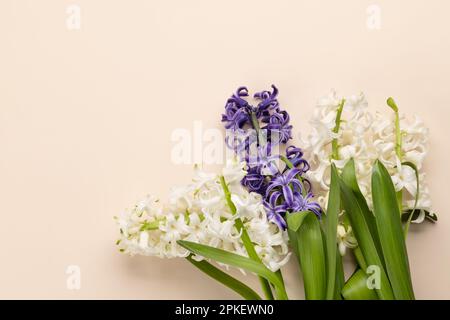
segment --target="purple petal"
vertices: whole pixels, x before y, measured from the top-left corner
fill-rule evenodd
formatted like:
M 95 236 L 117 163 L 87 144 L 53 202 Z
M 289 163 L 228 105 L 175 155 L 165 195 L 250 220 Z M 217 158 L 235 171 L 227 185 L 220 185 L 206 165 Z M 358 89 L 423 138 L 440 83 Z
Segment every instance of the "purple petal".
M 285 200 L 288 205 L 292 204 L 294 198 L 292 190 L 289 186 L 283 186 L 282 189 Z
M 286 175 L 286 179 L 287 181 L 291 181 L 296 175 L 300 173 L 300 170 L 296 168 L 293 168 L 288 171 Z

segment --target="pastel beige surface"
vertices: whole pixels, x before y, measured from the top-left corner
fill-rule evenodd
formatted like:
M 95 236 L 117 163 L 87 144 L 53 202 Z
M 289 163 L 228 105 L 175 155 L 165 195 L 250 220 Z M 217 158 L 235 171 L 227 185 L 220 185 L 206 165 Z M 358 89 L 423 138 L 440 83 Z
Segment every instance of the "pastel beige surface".
M 204 128 L 221 128 L 220 116 L 226 98 L 240 85 L 246 85 L 253 91 L 268 88 L 273 82 L 280 88 L 280 103 L 290 112 L 296 135 L 295 142 L 309 131 L 308 121 L 316 100 L 332 88 L 344 95 L 365 91 L 371 107 L 386 111 L 385 98 L 394 96 L 403 113 L 420 115 L 431 130 L 426 170 L 434 207 L 440 218 L 438 223 L 413 226 L 408 242 L 409 255 L 416 295 L 420 299 L 450 299 L 450 216 L 447 211 L 449 170 L 450 102 L 449 82 L 450 72 L 450 41 L 449 2 L 445 0 L 415 1 L 284 1 L 190 1 L 24 0 L 20 1 L 4 0 L 0 2 L 0 206 L 1 221 L 0 298 L 116 299 L 237 298 L 235 294 L 201 274 L 185 261 L 140 257 L 131 258 L 120 254 L 114 244 L 118 234 L 112 218 L 148 193 L 165 198 L 171 186 L 190 182 L 191 165 L 176 165 L 171 160 L 171 133 L 178 128 L 193 130 L 193 122 L 200 119 Z M 302 298 L 302 285 L 298 277 L 296 263 L 293 259 L 284 272 L 290 298 Z M 81 30 L 68 30 L 66 7 L 76 3 L 81 9 Z M 71 265 L 81 266 L 81 290 L 68 290 L 66 268 Z M 369 29 L 367 7 L 374 4 L 380 8 L 380 30 Z M 254 276 L 245 278 L 255 289 L 258 284 Z

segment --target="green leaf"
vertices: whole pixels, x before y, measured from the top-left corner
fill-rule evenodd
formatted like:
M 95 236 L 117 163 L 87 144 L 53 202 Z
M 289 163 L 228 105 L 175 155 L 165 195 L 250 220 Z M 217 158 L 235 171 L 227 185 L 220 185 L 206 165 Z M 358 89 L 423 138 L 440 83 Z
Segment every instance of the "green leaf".
M 374 211 L 379 232 L 380 240 L 386 265 L 386 269 L 391 283 L 394 294 L 396 299 L 405 300 L 414 299 L 414 295 L 412 285 L 405 241 L 402 228 L 399 209 L 397 205 L 396 194 L 391 178 L 386 169 L 380 161 L 377 161 L 374 166 L 372 174 L 372 192 Z
M 345 300 L 378 300 L 378 297 L 376 291 L 368 288 L 367 283 L 367 277 L 366 273 L 362 270 L 358 269 L 348 280 L 344 287 L 342 291 L 342 295 Z
M 326 295 L 326 281 L 325 258 L 324 246 L 320 224 L 315 214 L 309 211 L 293 213 L 287 215 L 288 232 L 290 237 L 291 243 L 294 242 L 293 248 L 298 258 L 303 277 L 305 294 L 306 300 L 323 300 Z
M 357 263 L 361 269 L 366 270 L 367 270 L 367 263 L 366 263 L 363 255 L 361 250 L 359 246 L 355 248 L 354 247 L 353 251 L 355 258 L 357 262 Z
M 341 191 L 341 199 L 343 203 L 343 206 L 350 221 L 353 231 L 365 260 L 368 265 L 378 266 L 380 269 L 380 289 L 377 289 L 377 293 L 381 300 L 386 300 L 395 299 L 381 259 L 379 255 L 367 222 L 364 217 L 363 210 L 351 189 L 347 185 L 342 179 L 339 179 L 339 183 Z
M 288 224 L 288 229 L 294 232 L 298 232 L 300 227 L 302 226 L 304 220 L 308 215 L 311 212 L 309 211 L 305 211 L 303 212 L 297 212 L 289 214 L 287 216 L 286 220 Z
M 251 240 L 245 227 L 243 222 L 240 218 L 236 218 L 234 223 L 236 228 L 241 234 L 241 239 L 247 252 L 249 257 L 255 261 L 261 263 L 261 260 L 256 251 L 254 245 Z M 231 194 L 229 190 L 228 186 L 225 180 L 224 176 L 220 176 L 220 181 L 225 197 L 228 206 L 233 215 L 236 215 L 237 211 L 236 207 L 233 202 L 231 198 Z M 267 280 L 262 277 L 258 277 L 262 288 L 265 295 L 268 300 L 273 300 L 273 294 L 270 285 Z
M 336 252 L 336 267 L 337 265 L 336 271 L 335 288 L 334 299 L 337 300 L 342 300 L 342 297 L 341 292 L 345 284 L 345 277 L 343 267 L 342 258 L 339 252 L 337 250 Z
M 205 260 L 199 261 L 194 260 L 190 254 L 186 259 L 192 264 L 200 270 L 212 278 L 234 291 L 247 300 L 261 300 L 261 297 L 254 291 L 249 287 L 243 283 L 231 276 L 217 268 Z
M 337 254 L 337 230 L 338 218 L 340 211 L 340 192 L 338 180 L 339 179 L 336 167 L 332 163 L 331 170 L 331 179 L 329 196 L 325 220 L 325 234 L 326 256 L 327 256 L 326 263 L 327 286 L 326 287 L 326 300 L 332 300 L 335 296 L 335 285 L 337 274 L 338 262 L 336 258 Z
M 382 255 L 381 245 L 380 243 L 375 217 L 369 208 L 366 200 L 360 189 L 357 181 L 354 160 L 350 159 L 346 164 L 343 169 L 341 176 L 346 185 L 352 190 L 355 197 L 361 209 L 363 215 L 371 234 L 377 250 L 379 256 L 384 266 L 384 259 Z
M 353 192 L 361 208 L 365 210 L 363 213 L 366 220 L 370 222 L 373 221 L 373 225 L 377 226 L 376 225 L 374 220 L 375 218 L 368 207 L 367 202 L 360 189 L 358 183 L 356 176 L 356 173 L 354 159 L 348 160 L 343 169 L 341 175 L 342 179 L 345 183 Z
M 285 300 L 287 297 L 282 279 L 275 273 L 266 268 L 262 263 L 253 260 L 249 258 L 216 248 L 192 242 L 180 240 L 176 242 L 181 246 L 193 253 L 197 254 L 209 259 L 232 266 L 250 271 L 266 279 L 274 285 L 278 298 Z

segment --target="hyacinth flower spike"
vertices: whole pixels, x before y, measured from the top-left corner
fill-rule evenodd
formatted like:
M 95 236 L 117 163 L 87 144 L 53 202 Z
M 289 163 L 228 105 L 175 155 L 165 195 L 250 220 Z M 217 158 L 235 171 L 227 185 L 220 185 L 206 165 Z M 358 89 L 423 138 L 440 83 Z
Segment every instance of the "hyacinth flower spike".
M 305 286 L 305 292 L 308 299 L 325 298 L 323 280 L 324 256 L 321 230 L 319 223 L 322 212 L 320 205 L 314 201 L 311 185 L 304 175 L 310 170 L 310 165 L 303 157 L 303 153 L 300 148 L 286 145 L 292 138 L 292 127 L 288 112 L 281 109 L 278 99 L 278 89 L 272 85 L 272 91 L 263 91 L 255 94 L 254 98 L 260 102 L 254 107 L 248 104 L 245 109 L 248 113 L 247 123 L 239 126 L 239 130 L 233 130 L 242 136 L 241 130 L 250 129 L 257 132 L 257 138 L 244 147 L 257 152 L 249 155 L 237 153 L 249 168 L 247 176 L 242 179 L 241 183 L 249 190 L 257 192 L 263 197 L 264 206 L 267 218 L 280 228 L 288 232 L 291 246 L 298 257 L 301 265 Z M 231 128 L 228 118 L 222 117 L 227 129 Z M 225 113 L 235 106 L 227 103 Z M 239 95 L 240 88 L 234 96 Z M 278 165 L 284 161 L 285 166 Z
M 243 99 L 249 95 L 246 87 L 240 87 L 227 101 L 222 119 L 225 124 L 225 128 L 232 130 L 240 143 L 230 146 L 229 136 L 227 136 L 227 144 L 248 164 L 248 175 L 242 179 L 242 183 L 250 191 L 259 192 L 264 198 L 269 218 L 280 227 L 286 228 L 286 223 L 281 223 L 279 217 L 299 209 L 311 209 L 316 215 L 320 216 L 320 206 L 313 199 L 313 195 L 309 181 L 303 176 L 310 168 L 309 163 L 304 159 L 302 150 L 294 146 L 286 146 L 285 155 L 281 154 L 280 147 L 285 146 L 292 137 L 292 125 L 290 125 L 290 117 L 287 111 L 281 109 L 278 99 L 279 90 L 272 84 L 272 90 L 255 93 L 253 97 L 259 102 L 255 107 Z M 225 115 L 234 114 L 237 108 L 247 115 L 245 122 L 241 122 L 237 125 L 232 123 L 231 118 Z M 286 210 L 275 215 L 269 206 L 283 204 Z M 281 192 L 281 196 L 277 198 L 278 203 L 273 203 L 274 196 L 271 203 L 271 192 Z

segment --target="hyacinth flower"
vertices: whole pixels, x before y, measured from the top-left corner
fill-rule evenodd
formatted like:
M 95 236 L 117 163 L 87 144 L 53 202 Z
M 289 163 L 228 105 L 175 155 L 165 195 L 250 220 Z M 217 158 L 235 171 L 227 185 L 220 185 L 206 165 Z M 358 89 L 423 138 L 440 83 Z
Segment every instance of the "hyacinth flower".
M 320 99 L 311 122 L 313 129 L 306 144 L 306 151 L 313 167 L 306 174 L 316 188 L 320 204 L 328 203 L 327 215 L 328 225 L 326 236 L 331 238 L 337 236 L 339 252 L 335 261 L 349 249 L 355 256 L 358 267 L 354 274 L 343 283 L 343 278 L 338 265 L 327 265 L 327 270 L 336 275 L 340 273 L 341 281 L 333 283 L 344 299 L 398 299 L 405 300 L 414 299 L 414 295 L 405 240 L 411 222 L 420 223 L 426 219 L 434 222 L 438 219 L 431 211 L 431 203 L 428 190 L 423 178 L 422 165 L 426 152 L 426 144 L 428 131 L 417 117 L 413 121 L 409 121 L 399 113 L 399 108 L 391 97 L 387 101 L 387 106 L 394 112 L 373 115 L 367 110 L 368 104 L 363 94 L 339 99 L 334 92 Z M 376 268 L 379 283 L 371 289 L 367 285 L 370 276 Z M 334 246 L 327 245 L 327 254 L 330 259 L 329 248 L 334 252 Z
M 262 176 L 271 176 L 276 175 L 279 171 L 277 164 L 279 161 L 279 155 L 272 154 L 272 145 L 268 143 L 261 146 L 257 146 L 256 155 L 250 155 L 246 158 L 249 167 L 253 169 L 257 172 Z
M 394 112 L 390 114 L 372 113 L 368 110 L 368 104 L 364 94 L 355 95 L 342 99 L 333 91 L 319 100 L 312 119 L 313 130 L 307 139 L 305 149 L 313 169 L 307 173 L 309 179 L 314 185 L 320 205 L 324 205 L 328 198 L 330 190 L 330 173 L 331 163 L 335 164 L 338 170 L 342 170 L 350 160 L 354 163 L 356 176 L 361 193 L 367 201 L 368 208 L 373 210 L 371 175 L 373 165 L 378 158 L 390 174 L 398 196 L 399 208 L 402 214 L 402 218 L 408 222 L 420 223 L 426 220 L 436 222 L 437 216 L 432 211 L 429 190 L 425 180 L 425 175 L 422 171 L 427 151 L 428 129 L 419 118 L 415 117 L 411 120 L 400 113 L 393 99 L 388 99 L 388 105 Z M 340 238 L 343 256 L 345 252 L 346 243 L 350 243 L 349 248 L 354 248 L 353 241 L 346 241 L 346 237 L 353 238 L 353 233 L 347 232 L 345 237 Z M 343 215 L 340 224 L 343 229 L 349 229 L 348 222 Z
M 310 183 L 306 176 L 310 166 L 301 149 L 292 145 L 288 145 L 292 137 L 292 127 L 288 112 L 281 109 L 278 99 L 278 89 L 272 85 L 272 91 L 263 91 L 255 94 L 254 98 L 258 103 L 254 106 L 244 99 L 249 96 L 246 87 L 241 87 L 227 100 L 222 120 L 227 131 L 226 143 L 247 165 L 248 174 L 241 180 L 242 185 L 250 191 L 259 193 L 263 198 L 267 218 L 282 229 L 288 232 L 291 246 L 298 258 L 302 270 L 306 299 L 318 299 L 325 298 L 325 280 L 323 275 L 325 266 L 324 247 L 320 226 L 323 213 L 321 206 L 314 199 L 313 191 Z
M 311 185 L 304 175 L 310 167 L 300 148 L 288 144 L 292 137 L 292 127 L 288 112 L 282 109 L 278 100 L 278 89 L 272 85 L 272 91 L 262 91 L 254 94 L 255 106 L 246 100 L 249 96 L 247 88 L 241 87 L 227 100 L 222 120 L 227 131 L 226 140 L 227 146 L 234 150 L 237 156 L 247 164 L 247 175 L 240 181 L 249 191 L 258 193 L 262 196 L 267 218 L 282 229 L 288 231 L 294 251 L 300 260 L 297 232 L 289 232 L 287 217 L 293 213 L 312 214 L 314 223 L 318 223 L 322 213 L 321 207 L 314 199 Z M 316 281 L 306 273 L 304 279 L 307 284 Z M 300 261 L 306 261 L 302 257 Z
M 268 201 L 264 201 L 264 206 L 266 210 L 267 216 L 271 221 L 273 221 L 284 229 L 286 229 L 287 226 L 285 221 L 283 217 L 286 214 L 287 210 L 286 205 L 282 204 L 278 204 L 280 203 L 279 198 L 282 194 L 278 192 L 273 192 L 270 196 Z
M 243 127 L 250 119 L 248 110 L 249 106 L 246 100 L 242 98 L 248 96 L 248 90 L 244 87 L 240 87 L 235 94 L 234 94 L 228 100 L 226 104 L 226 112 L 222 116 L 222 121 L 226 122 L 226 129 L 239 129 Z
M 270 220 L 277 224 L 280 228 L 286 229 L 285 215 L 290 212 L 311 210 L 320 218 L 321 212 L 319 204 L 315 202 L 309 181 L 303 176 L 310 168 L 300 148 L 288 144 L 292 137 L 292 127 L 288 112 L 282 109 L 278 100 L 278 89 L 272 84 L 272 91 L 262 91 L 254 94 L 255 106 L 245 99 L 249 97 L 248 89 L 244 87 L 239 87 L 236 92 L 226 102 L 222 121 L 227 132 L 227 144 L 241 159 L 247 163 L 248 173 L 241 182 L 249 191 L 256 192 L 263 196 L 267 214 Z
M 147 197 L 121 216 L 116 218 L 120 233 L 120 238 L 117 242 L 120 252 L 131 255 L 155 256 L 162 258 L 185 258 L 200 270 L 247 299 L 262 299 L 253 289 L 211 264 L 213 261 L 227 269 L 231 266 L 257 274 L 260 278 L 263 290 L 267 299 L 288 299 L 279 270 L 289 259 L 287 232 L 268 220 L 265 211 L 260 194 L 248 191 L 241 185 L 241 181 L 246 174 L 244 163 L 231 158 L 220 174 L 206 172 L 197 167 L 191 184 L 172 189 L 167 203 L 161 203 L 156 197 Z
M 262 128 L 267 130 L 271 132 L 274 132 L 278 134 L 280 138 L 280 143 L 287 143 L 292 137 L 291 130 L 292 132 L 292 127 L 289 123 L 290 120 L 289 115 L 286 111 L 279 111 L 269 116 L 267 121 L 267 125 Z
M 349 160 L 354 160 L 356 174 L 361 192 L 367 200 L 369 208 L 373 209 L 371 178 L 371 171 L 374 163 L 378 158 L 389 172 L 397 192 L 401 192 L 401 210 L 405 218 L 414 210 L 412 223 L 420 223 L 425 220 L 436 221 L 437 217 L 433 212 L 429 191 L 423 170 L 423 165 L 428 149 L 427 144 L 429 131 L 421 120 L 416 116 L 411 119 L 401 115 L 393 99 L 388 99 L 392 113 L 373 113 L 368 110 L 368 103 L 363 93 L 344 98 L 338 97 L 334 91 L 319 100 L 311 120 L 312 132 L 305 143 L 305 151 L 312 167 L 307 173 L 308 179 L 312 182 L 320 204 L 324 205 L 327 201 L 330 189 L 331 163 L 335 164 L 338 170 L 342 170 Z M 418 186 L 414 167 L 418 170 L 419 177 Z

